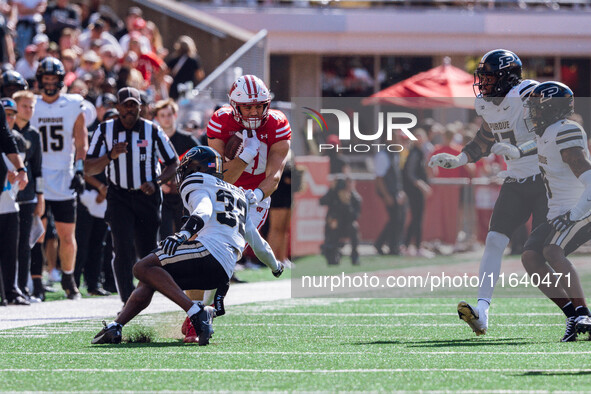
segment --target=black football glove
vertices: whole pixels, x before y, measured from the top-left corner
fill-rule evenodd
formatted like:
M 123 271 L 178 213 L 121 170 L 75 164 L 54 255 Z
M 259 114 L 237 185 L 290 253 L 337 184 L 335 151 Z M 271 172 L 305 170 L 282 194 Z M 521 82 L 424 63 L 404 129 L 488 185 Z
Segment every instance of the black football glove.
M 179 232 L 169 236 L 161 242 L 161 247 L 163 252 L 171 256 L 175 253 L 178 247 L 188 239 L 187 235 Z
M 562 215 L 560 215 L 550 220 L 550 223 L 554 229 L 558 232 L 561 232 L 565 230 L 569 227 L 573 225 L 576 221 L 571 220 L 570 215 L 570 211 Z
M 272 272 L 275 277 L 278 278 L 282 275 L 284 268 L 283 264 L 280 262 L 279 261 L 279 266 L 277 270 L 273 271 Z
M 72 179 L 71 183 L 69 187 L 69 188 L 73 190 L 80 195 L 81 194 L 82 194 L 85 188 L 85 184 L 84 177 L 83 173 L 77 171 Z

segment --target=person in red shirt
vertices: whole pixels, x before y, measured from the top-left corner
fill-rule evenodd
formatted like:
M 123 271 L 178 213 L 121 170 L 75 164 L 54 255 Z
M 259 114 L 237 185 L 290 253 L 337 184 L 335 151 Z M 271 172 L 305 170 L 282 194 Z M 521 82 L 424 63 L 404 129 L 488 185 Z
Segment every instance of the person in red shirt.
M 221 107 L 212 116 L 207 127 L 208 145 L 223 156 L 226 144 L 234 134 L 242 133 L 244 139 L 244 150 L 240 155 L 224 163 L 224 181 L 243 188 L 251 206 L 250 216 L 253 223 L 259 229 L 264 224 L 270 207 L 271 195 L 277 188 L 289 153 L 291 136 L 291 127 L 285 115 L 279 110 L 270 109 L 271 95 L 263 81 L 254 75 L 243 75 L 233 83 L 228 96 L 231 105 Z M 186 333 L 185 342 L 192 342 L 191 327 L 185 322 Z M 207 306 L 211 294 L 206 294 L 203 300 Z

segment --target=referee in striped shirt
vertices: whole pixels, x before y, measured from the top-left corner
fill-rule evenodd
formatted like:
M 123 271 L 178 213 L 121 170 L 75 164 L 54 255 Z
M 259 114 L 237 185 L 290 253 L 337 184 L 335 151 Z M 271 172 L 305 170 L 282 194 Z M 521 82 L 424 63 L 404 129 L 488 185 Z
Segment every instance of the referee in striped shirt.
M 96 175 L 105 169 L 109 185 L 107 195 L 107 209 L 105 217 L 111 228 L 114 253 L 114 258 L 112 263 L 120 299 L 125 303 L 134 289 L 133 280 L 133 267 L 137 256 L 145 256 L 157 247 L 157 234 L 161 219 L 161 208 L 162 196 L 160 185 L 166 182 L 174 176 L 179 163 L 178 156 L 168 138 L 160 127 L 148 120 L 140 118 L 140 94 L 137 89 L 126 87 L 117 92 L 119 119 L 102 122 L 93 134 L 85 163 L 85 175 Z M 164 168 L 161 172 L 159 160 L 164 163 Z

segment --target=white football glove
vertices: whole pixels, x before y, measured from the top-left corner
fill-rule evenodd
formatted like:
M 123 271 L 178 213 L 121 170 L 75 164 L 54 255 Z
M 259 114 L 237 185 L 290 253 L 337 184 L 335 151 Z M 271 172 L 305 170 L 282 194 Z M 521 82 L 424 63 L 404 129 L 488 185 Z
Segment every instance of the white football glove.
M 442 153 L 433 155 L 428 163 L 429 167 L 433 167 L 437 166 L 448 169 L 451 169 L 465 165 L 468 161 L 468 156 L 463 152 L 456 156 L 446 153 Z
M 517 159 L 521 157 L 521 153 L 519 149 L 515 146 L 511 144 L 503 142 L 499 142 L 494 144 L 491 148 L 491 152 L 496 155 L 500 155 L 505 156 L 511 159 Z
M 252 205 L 256 205 L 261 201 L 264 199 L 264 194 L 261 189 L 258 188 L 254 190 L 247 189 L 243 189 L 244 192 L 249 204 Z
M 243 151 L 238 157 L 246 163 L 249 164 L 254 158 L 258 154 L 258 150 L 260 145 L 260 140 L 258 139 L 254 130 L 252 132 L 252 137 L 248 137 L 248 133 L 245 128 L 242 133 L 243 141 L 244 146 Z

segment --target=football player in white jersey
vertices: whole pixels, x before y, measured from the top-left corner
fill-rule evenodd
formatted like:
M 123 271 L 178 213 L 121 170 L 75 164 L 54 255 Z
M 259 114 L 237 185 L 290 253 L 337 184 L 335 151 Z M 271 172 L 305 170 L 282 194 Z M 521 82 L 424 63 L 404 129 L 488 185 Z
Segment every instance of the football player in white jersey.
M 549 210 L 547 215 L 548 221 L 544 222 L 534 229 L 525 245 L 522 261 L 528 272 L 537 272 L 542 279 L 548 277 L 550 281 L 541 281 L 539 288 L 549 298 L 566 314 L 566 332 L 562 339 L 563 342 L 575 341 L 578 333 L 591 331 L 590 311 L 587 307 L 583 291 L 576 269 L 566 257 L 591 238 L 591 163 L 586 134 L 579 124 L 566 118 L 574 113 L 574 101 L 572 89 L 560 82 L 545 82 L 535 88 L 527 102 L 529 110 L 527 121 L 528 127 L 536 134 L 537 156 L 547 192 Z M 503 142 L 492 147 L 509 157 L 518 158 L 533 150 L 533 143 L 516 147 Z M 557 287 L 555 281 L 561 279 Z
M 84 191 L 83 163 L 88 147 L 87 131 L 81 105 L 83 100 L 80 95 L 60 93 L 64 83 L 65 70 L 59 59 L 48 57 L 40 62 L 36 72 L 36 77 L 41 95 L 37 99 L 31 125 L 39 130 L 42 142 L 42 170 L 44 182 L 44 193 L 46 201 L 46 209 L 53 214 L 59 241 L 59 253 L 62 271 L 62 285 L 68 299 L 79 299 L 80 295 L 73 276 L 77 246 L 75 238 L 76 194 Z
M 521 80 L 522 64 L 517 55 L 510 51 L 498 48 L 484 55 L 475 73 L 475 86 L 478 90 L 475 106 L 476 112 L 483 118 L 483 124 L 473 140 L 466 145 L 461 154 L 456 156 L 445 153 L 434 155 L 428 165 L 446 168 L 454 168 L 479 159 L 490 154 L 495 141 L 518 145 L 533 140 L 534 136 L 527 129 L 524 119 L 525 110 L 523 104 L 538 82 L 531 80 Z M 488 328 L 488 312 L 495 284 L 500 273 L 502 256 L 514 230 L 524 223 L 532 216 L 534 227 L 545 221 L 547 209 L 547 201 L 542 180 L 535 155 L 515 159 L 505 158 L 507 165 L 507 176 L 494 207 L 479 269 L 481 284 L 478 291 L 478 303 L 475 308 L 462 300 L 458 305 L 458 314 L 473 330 L 478 335 L 485 334 Z
M 181 290 L 198 288 L 206 290 L 225 287 L 232 275 L 237 261 L 241 256 L 247 242 L 261 261 L 271 268 L 275 277 L 279 277 L 283 271 L 283 266 L 275 257 L 268 243 L 262 239 L 250 217 L 250 208 L 244 191 L 222 180 L 222 158 L 216 151 L 209 147 L 197 146 L 187 152 L 177 170 L 177 182 L 185 207 L 192 214 L 179 232 L 166 238 L 155 251 L 142 259 L 134 267 L 134 274 L 140 282 L 115 320 L 103 328 L 92 340 L 92 344 L 120 343 L 122 327 L 150 304 L 153 293 L 157 290 L 185 310 L 197 333 L 199 345 L 207 345 L 213 332 L 212 319 L 218 311 L 210 306 L 205 306 L 200 302 L 194 302 Z

